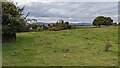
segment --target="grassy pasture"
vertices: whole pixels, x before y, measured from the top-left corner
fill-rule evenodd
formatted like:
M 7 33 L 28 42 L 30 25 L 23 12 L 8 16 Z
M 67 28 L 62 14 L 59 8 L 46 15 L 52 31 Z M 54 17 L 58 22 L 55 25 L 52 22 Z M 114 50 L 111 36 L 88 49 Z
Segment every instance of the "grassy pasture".
M 63 65 L 68 66 L 114 66 L 118 65 L 118 27 L 113 27 L 114 26 L 110 27 L 94 28 L 83 28 L 66 30 L 56 31 L 49 31 L 35 32 L 17 33 L 17 38 L 16 42 L 3 43 L 3 65 L 6 66 L 65 66 Z M 110 40 L 109 41 L 112 45 L 110 51 L 106 52 L 104 50 L 104 45 L 106 40 Z

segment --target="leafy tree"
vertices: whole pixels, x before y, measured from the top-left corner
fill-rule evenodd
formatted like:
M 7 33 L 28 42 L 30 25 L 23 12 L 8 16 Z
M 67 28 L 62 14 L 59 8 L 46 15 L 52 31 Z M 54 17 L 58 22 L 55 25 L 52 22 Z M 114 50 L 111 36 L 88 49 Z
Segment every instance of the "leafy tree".
M 24 7 L 20 8 L 16 6 L 13 2 L 2 2 L 2 38 L 3 42 L 6 41 L 11 41 L 11 40 L 15 41 L 16 39 L 16 32 L 20 32 L 24 29 L 25 25 L 26 22 L 24 17 L 23 16 Z
M 65 22 L 65 24 L 69 25 L 69 22 Z
M 55 27 L 55 24 L 51 25 L 54 27 Z
M 43 30 L 47 30 L 49 28 L 47 26 L 43 25 L 42 28 L 43 26 Z
M 110 17 L 99 16 L 95 18 L 93 22 L 93 25 L 101 27 L 99 26 L 103 25 L 112 25 L 113 21 Z
M 49 23 L 48 26 L 51 26 Z
M 55 26 L 55 29 L 59 30 L 70 29 L 71 27 L 69 24 L 69 22 L 63 22 L 65 21 L 61 19 L 59 20 L 58 20 L 54 26 Z
M 32 27 L 35 31 L 39 25 L 35 24 L 32 24 Z
M 120 22 L 117 24 L 120 25 Z

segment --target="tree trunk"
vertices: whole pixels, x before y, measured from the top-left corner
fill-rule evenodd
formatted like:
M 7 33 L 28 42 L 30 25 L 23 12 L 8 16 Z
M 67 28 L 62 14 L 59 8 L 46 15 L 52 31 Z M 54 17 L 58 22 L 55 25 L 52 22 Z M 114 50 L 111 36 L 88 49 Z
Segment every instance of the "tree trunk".
M 98 26 L 101 27 L 100 23 Z
M 9 42 L 16 41 L 16 33 L 12 33 L 14 34 L 2 34 L 2 42 Z

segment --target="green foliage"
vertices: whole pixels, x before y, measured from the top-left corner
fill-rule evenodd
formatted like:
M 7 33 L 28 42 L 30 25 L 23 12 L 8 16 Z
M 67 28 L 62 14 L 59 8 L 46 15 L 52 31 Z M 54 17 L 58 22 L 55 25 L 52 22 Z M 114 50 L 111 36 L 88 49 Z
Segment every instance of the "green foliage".
M 7 36 L 9 35 L 16 34 L 16 32 L 22 32 L 20 31 L 24 30 L 25 24 L 26 22 L 24 18 L 22 17 L 24 8 L 25 7 L 21 8 L 17 7 L 14 3 L 10 2 L 2 2 L 2 22 L 3 20 L 2 25 L 2 29 L 3 41 L 8 39 L 11 39 L 8 37 L 7 39 L 5 38 L 6 34 Z
M 37 29 L 38 25 L 36 24 L 32 24 L 32 27 L 35 31 Z
M 61 19 L 61 20 L 59 20 L 59 21 L 52 25 L 51 24 L 48 24 L 48 26 L 45 26 L 45 25 L 36 24 L 37 23 L 29 24 L 27 26 L 29 26 L 27 27 L 28 29 L 27 31 L 31 31 L 31 30 L 29 30 L 31 27 L 33 29 L 32 31 L 52 30 L 51 31 L 65 30 L 65 29 L 70 29 L 71 28 L 71 25 L 69 25 L 69 22 L 64 22 L 64 20 Z M 29 27 L 29 28 L 28 28 Z
M 63 22 L 65 21 L 61 19 L 57 22 L 55 22 L 57 23 L 52 25 L 55 27 L 53 30 L 59 30 L 70 29 L 71 27 L 69 24 L 69 22 Z
M 99 26 L 103 25 L 112 25 L 113 21 L 110 17 L 99 16 L 95 18 L 93 22 L 93 25 L 101 27 Z
M 51 26 L 49 23 L 48 26 Z

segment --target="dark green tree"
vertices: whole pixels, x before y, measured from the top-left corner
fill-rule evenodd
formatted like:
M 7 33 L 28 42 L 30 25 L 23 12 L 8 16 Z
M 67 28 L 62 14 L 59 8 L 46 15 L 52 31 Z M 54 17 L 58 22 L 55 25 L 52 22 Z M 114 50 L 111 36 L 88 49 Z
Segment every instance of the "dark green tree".
M 65 22 L 65 24 L 69 25 L 69 22 Z
M 24 29 L 26 22 L 24 17 L 23 16 L 24 7 L 20 8 L 16 6 L 13 2 L 2 2 L 2 38 L 3 42 L 8 41 L 15 41 L 16 39 L 16 32 L 20 32 L 20 31 L 24 30 Z
M 117 24 L 120 25 L 120 22 Z
M 69 25 L 69 22 L 63 22 L 65 21 L 61 19 L 57 21 L 55 25 L 55 29 L 56 28 L 60 30 L 69 29 L 72 27 Z
M 32 24 L 32 27 L 35 31 L 39 25 L 35 24 Z
M 49 23 L 48 26 L 51 26 Z
M 110 17 L 99 16 L 95 18 L 93 22 L 93 25 L 101 27 L 99 26 L 103 25 L 112 25 L 113 21 Z

